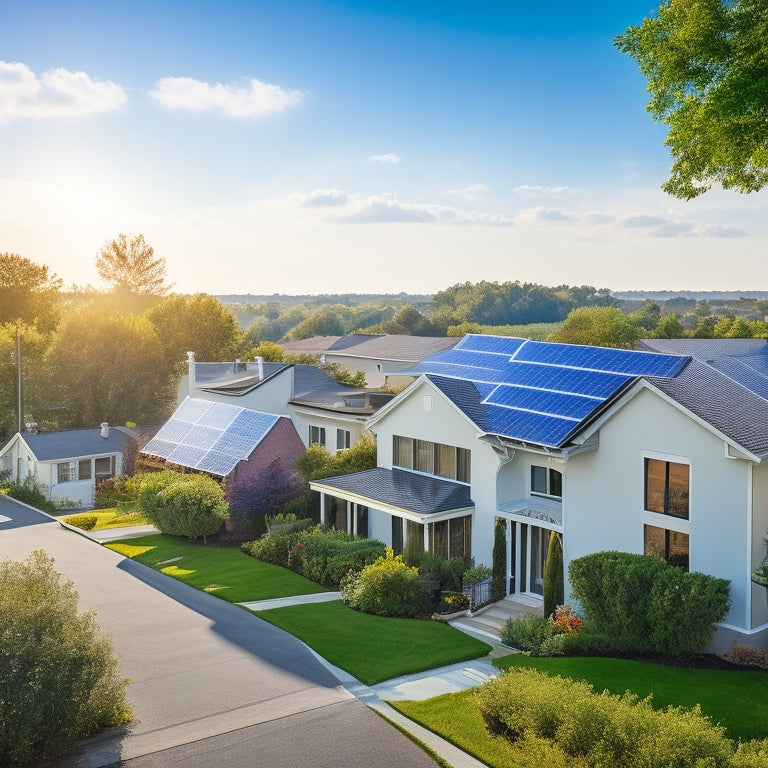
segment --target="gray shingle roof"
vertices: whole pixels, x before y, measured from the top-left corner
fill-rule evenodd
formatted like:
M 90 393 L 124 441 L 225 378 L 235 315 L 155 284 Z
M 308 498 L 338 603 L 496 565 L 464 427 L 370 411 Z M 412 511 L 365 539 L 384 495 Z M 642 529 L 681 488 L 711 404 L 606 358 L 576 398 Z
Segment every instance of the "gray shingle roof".
M 754 354 L 766 349 L 766 339 L 743 338 L 727 339 L 687 339 L 643 339 L 638 342 L 638 348 L 668 354 L 674 354 L 694 356 L 702 360 L 709 361 L 725 356 L 731 357 Z
M 39 461 L 72 460 L 91 456 L 118 453 L 123 451 L 128 436 L 115 428 L 110 428 L 108 437 L 102 438 L 100 429 L 83 429 L 52 432 L 41 432 L 37 434 L 23 433 L 22 437 Z
M 425 476 L 398 469 L 391 470 L 380 467 L 360 472 L 313 481 L 312 486 L 316 483 L 328 488 L 361 496 L 370 500 L 371 504 L 382 503 L 420 515 L 425 515 L 462 509 L 474 506 L 470 496 L 470 488 L 465 485 L 433 477 Z
M 322 370 L 314 366 L 298 364 L 294 366 L 294 394 L 291 403 L 364 414 L 369 415 L 390 400 L 394 395 L 374 392 L 341 384 L 329 376 Z
M 398 335 L 376 335 L 352 334 L 343 337 L 328 348 L 327 352 L 336 355 L 344 355 L 394 361 L 409 362 L 418 362 L 426 356 L 453 347 L 460 341 L 460 337 L 433 337 Z

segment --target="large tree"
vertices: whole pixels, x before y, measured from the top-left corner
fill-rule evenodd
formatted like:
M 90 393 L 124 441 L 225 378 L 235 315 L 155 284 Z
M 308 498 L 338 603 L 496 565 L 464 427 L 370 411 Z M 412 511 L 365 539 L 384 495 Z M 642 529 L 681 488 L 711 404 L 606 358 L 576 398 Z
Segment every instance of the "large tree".
M 555 342 L 632 349 L 641 334 L 639 325 L 619 309 L 614 307 L 581 307 L 571 311 L 560 329 L 548 337 L 548 341 Z
M 126 235 L 121 233 L 114 239 L 106 243 L 97 257 L 95 263 L 99 277 L 111 286 L 114 293 L 121 297 L 146 298 L 161 297 L 167 294 L 172 285 L 167 283 L 165 257 L 154 256 L 154 249 L 144 239 L 143 235 Z
M 0 324 L 20 320 L 49 330 L 55 323 L 58 311 L 58 294 L 63 282 L 53 273 L 49 273 L 47 266 L 37 264 L 26 258 L 16 254 L 5 252 L 0 255 Z
M 72 314 L 60 327 L 49 354 L 47 362 L 51 372 L 52 396 L 56 398 L 60 408 L 59 427 L 94 427 L 105 421 L 120 424 L 130 421 L 141 424 L 155 423 L 163 419 L 173 402 L 175 393 L 170 383 L 160 341 L 152 324 L 146 318 L 133 315 L 123 316 L 108 316 L 95 309 L 86 309 Z
M 238 354 L 243 342 L 243 335 L 233 314 L 226 309 L 217 298 L 203 293 L 192 295 L 174 295 L 161 300 L 146 312 L 146 316 L 156 329 L 167 364 L 172 365 L 185 361 L 187 351 L 194 351 L 197 361 L 212 362 L 233 360 Z
M 648 81 L 647 91 L 652 95 L 648 108 L 655 120 L 670 126 L 666 142 L 674 158 L 670 177 L 662 188 L 680 198 L 691 199 L 707 191 L 714 183 L 746 193 L 760 190 L 768 181 L 768 0 L 668 0 L 639 25 L 630 27 L 614 41 L 618 49 L 632 56 Z

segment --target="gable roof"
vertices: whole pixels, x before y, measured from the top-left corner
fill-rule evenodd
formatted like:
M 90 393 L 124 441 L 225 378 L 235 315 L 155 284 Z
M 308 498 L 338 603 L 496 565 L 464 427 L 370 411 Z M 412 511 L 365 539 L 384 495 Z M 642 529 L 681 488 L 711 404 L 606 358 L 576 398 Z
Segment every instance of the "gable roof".
M 115 427 L 110 427 L 106 438 L 102 437 L 100 428 L 68 430 L 54 432 L 24 433 L 20 435 L 38 461 L 54 461 L 73 460 L 93 456 L 122 453 L 129 436 Z
M 263 377 L 259 376 L 258 366 L 255 362 L 226 363 L 201 363 L 195 362 L 195 376 L 194 389 L 236 397 L 246 394 L 278 374 L 290 368 L 291 364 L 263 362 L 262 368 Z
M 286 342 L 281 344 L 284 350 L 292 354 L 314 354 L 319 355 L 326 351 L 329 347 L 342 338 L 342 336 L 335 335 L 333 336 L 314 336 L 309 338 L 293 341 Z
M 281 417 L 228 404 L 191 398 L 186 398 L 169 420 L 141 451 L 176 464 L 223 477 L 228 475 L 241 460 L 247 460 L 255 449 Z
M 639 376 L 676 377 L 689 362 L 691 358 L 635 351 L 531 341 L 523 338 L 467 335 L 454 348 L 427 357 L 407 372 L 423 374 L 432 382 L 484 432 L 508 439 L 555 448 L 563 447 L 574 434 L 598 414 Z
M 459 341 L 459 337 L 433 337 L 383 334 L 379 335 L 351 334 L 340 338 L 326 350 L 328 354 L 386 360 L 394 362 L 417 362 L 426 356 L 455 346 Z

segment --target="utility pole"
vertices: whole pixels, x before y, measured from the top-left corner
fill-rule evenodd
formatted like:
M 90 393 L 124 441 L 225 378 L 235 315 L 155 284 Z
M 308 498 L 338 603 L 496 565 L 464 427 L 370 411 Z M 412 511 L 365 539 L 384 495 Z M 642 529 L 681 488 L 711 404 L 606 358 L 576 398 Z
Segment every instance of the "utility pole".
M 21 348 L 19 324 L 16 324 L 16 354 L 17 376 L 17 384 L 18 400 L 17 404 L 18 422 L 18 432 L 21 433 L 23 424 L 23 400 L 22 377 L 22 371 Z

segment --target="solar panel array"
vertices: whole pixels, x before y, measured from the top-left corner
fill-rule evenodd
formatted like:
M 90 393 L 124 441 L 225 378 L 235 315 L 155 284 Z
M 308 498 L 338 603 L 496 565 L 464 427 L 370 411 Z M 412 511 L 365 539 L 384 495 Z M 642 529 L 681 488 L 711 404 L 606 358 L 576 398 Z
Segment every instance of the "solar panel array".
M 259 443 L 280 417 L 228 404 L 187 398 L 168 421 L 141 451 L 159 457 L 176 464 L 221 476 L 229 475 L 239 461 L 247 459 Z
M 471 381 L 477 389 L 483 408 L 482 429 L 491 434 L 558 448 L 593 414 L 638 376 L 675 377 L 689 361 L 689 357 L 575 345 L 547 343 L 509 337 L 467 335 L 454 347 L 426 358 L 409 372 Z
M 768 399 L 768 354 L 759 353 L 752 355 L 737 357 L 721 357 L 713 360 L 709 363 L 723 373 L 764 398 Z

